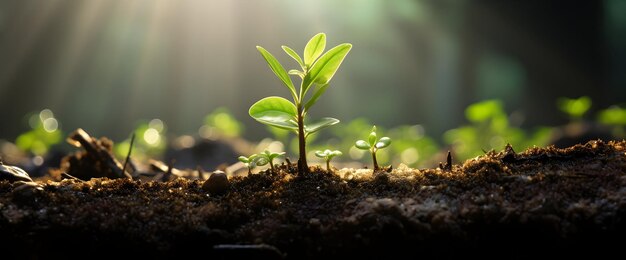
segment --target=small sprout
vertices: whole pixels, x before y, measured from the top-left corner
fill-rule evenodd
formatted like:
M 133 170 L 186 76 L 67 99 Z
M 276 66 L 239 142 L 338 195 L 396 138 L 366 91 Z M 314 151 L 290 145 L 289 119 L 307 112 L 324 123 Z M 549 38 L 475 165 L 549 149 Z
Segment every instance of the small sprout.
M 383 137 L 379 139 L 377 137 L 376 130 L 376 126 L 374 126 L 368 138 L 367 142 L 363 140 L 359 140 L 354 144 L 358 149 L 365 150 L 369 150 L 372 155 L 373 162 L 374 166 L 374 171 L 380 170 L 376 157 L 376 153 L 378 149 L 382 149 L 390 145 L 391 141 L 390 137 Z
M 557 100 L 557 104 L 559 109 L 563 112 L 567 114 L 570 118 L 574 120 L 578 120 L 582 119 L 583 115 L 591 108 L 592 103 L 591 99 L 587 96 L 583 96 L 578 98 L 571 98 L 562 97 Z
M 263 166 L 269 163 L 271 168 L 272 172 L 275 172 L 275 168 L 273 162 L 274 159 L 281 156 L 284 156 L 285 152 L 281 152 L 275 153 L 268 151 L 270 150 L 266 150 L 262 153 L 258 154 L 256 158 L 254 158 L 256 161 L 256 165 L 259 166 Z
M 342 155 L 342 152 L 337 150 L 332 151 L 327 149 L 323 151 L 324 152 L 318 150 L 318 151 L 315 152 L 315 155 L 320 158 L 322 158 L 326 161 L 327 171 L 330 172 L 331 172 L 330 166 L 330 162 L 335 156 L 339 156 Z
M 244 164 L 248 169 L 248 174 L 251 174 L 252 169 L 254 169 L 257 165 L 258 163 L 256 158 L 259 156 L 256 154 L 254 154 L 248 157 L 242 156 L 238 157 L 238 160 Z

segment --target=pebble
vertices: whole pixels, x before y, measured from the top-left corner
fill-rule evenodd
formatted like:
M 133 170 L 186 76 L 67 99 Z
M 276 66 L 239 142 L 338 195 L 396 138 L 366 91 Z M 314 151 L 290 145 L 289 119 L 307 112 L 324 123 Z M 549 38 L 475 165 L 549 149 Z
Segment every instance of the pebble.
M 31 182 L 33 181 L 27 173 L 19 167 L 0 164 L 0 180 L 7 180 L 10 182 L 22 181 L 27 182 Z
M 230 185 L 226 174 L 222 171 L 217 171 L 213 172 L 210 176 L 209 179 L 205 181 L 202 187 L 203 190 L 208 192 L 213 195 L 218 195 L 226 193 L 228 190 Z

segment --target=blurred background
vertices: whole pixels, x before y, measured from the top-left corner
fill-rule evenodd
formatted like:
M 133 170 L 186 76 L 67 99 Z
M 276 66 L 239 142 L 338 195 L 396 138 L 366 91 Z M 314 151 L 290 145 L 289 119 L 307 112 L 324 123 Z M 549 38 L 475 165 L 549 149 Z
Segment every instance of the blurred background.
M 139 140 L 145 143 L 147 156 L 163 156 L 169 149 L 194 147 L 199 141 L 240 138 L 255 144 L 267 138 L 283 143 L 275 147 L 288 151 L 293 145 L 289 136 L 269 130 L 249 117 L 246 110 L 255 102 L 268 95 L 289 96 L 254 47 L 258 44 L 270 51 L 288 68 L 296 68 L 296 64 L 279 47 L 285 44 L 300 52 L 308 40 L 318 32 L 326 32 L 329 47 L 346 42 L 352 43 L 354 47 L 333 79 L 332 85 L 311 112 L 313 118 L 332 116 L 343 122 L 312 139 L 311 150 L 324 147 L 343 150 L 345 161 L 362 159 L 362 154 L 350 147 L 358 137 L 365 138 L 373 123 L 396 141 L 383 161 L 402 162 L 415 166 L 430 166 L 445 159 L 439 153 L 452 149 L 458 159 L 475 156 L 492 149 L 500 150 L 507 142 L 522 148 L 538 145 L 558 144 L 561 139 L 572 137 L 568 144 L 591 138 L 620 139 L 624 137 L 626 84 L 626 1 L 614 0 L 573 2 L 569 1 L 428 0 L 420 1 L 408 0 L 336 1 L 332 0 L 206 1 L 99 0 L 89 1 L 51 0 L 0 1 L 0 137 L 5 143 L 2 153 L 6 160 L 19 150 L 26 155 L 45 156 L 53 145 L 63 145 L 65 136 L 76 128 L 82 128 L 94 136 L 107 136 L 120 145 L 120 155 L 127 147 L 131 132 L 141 134 Z M 223 160 L 237 160 L 228 156 Z

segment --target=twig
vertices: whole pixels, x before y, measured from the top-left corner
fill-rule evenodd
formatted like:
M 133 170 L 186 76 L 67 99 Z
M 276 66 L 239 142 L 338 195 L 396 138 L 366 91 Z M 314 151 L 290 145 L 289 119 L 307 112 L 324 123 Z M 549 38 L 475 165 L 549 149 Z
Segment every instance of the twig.
M 198 176 L 199 180 L 204 180 L 204 174 L 202 168 L 199 166 L 197 166 L 197 168 Z
M 123 165 L 122 172 L 125 172 L 128 162 L 129 162 L 132 150 L 135 138 L 135 133 L 133 132 L 130 143 L 130 145 L 125 161 Z
M 114 158 L 107 149 L 98 144 L 96 140 L 90 136 L 83 129 L 79 128 L 67 138 L 68 143 L 77 147 L 82 147 L 86 150 L 88 155 L 92 156 L 95 160 L 103 163 L 108 166 L 115 175 L 115 177 L 122 178 L 126 177 L 127 178 L 132 179 L 131 175 L 127 173 L 122 171 L 122 167 L 121 163 Z
M 64 172 L 62 172 L 61 175 L 61 177 L 65 179 L 69 179 L 76 180 L 81 182 L 85 182 L 85 181 L 69 174 Z

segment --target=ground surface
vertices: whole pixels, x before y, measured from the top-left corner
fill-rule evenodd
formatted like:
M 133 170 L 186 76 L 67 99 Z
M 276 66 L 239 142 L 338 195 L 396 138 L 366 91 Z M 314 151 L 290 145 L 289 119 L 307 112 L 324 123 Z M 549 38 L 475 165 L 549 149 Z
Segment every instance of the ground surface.
M 224 195 L 210 195 L 202 189 L 202 181 L 179 179 L 167 182 L 97 179 L 85 182 L 74 180 L 43 183 L 43 191 L 18 188 L 16 183 L 0 181 L 0 243 L 4 253 L 14 257 L 81 256 L 76 252 L 90 250 L 101 256 L 140 253 L 144 256 L 176 257 L 198 251 L 206 258 L 217 256 L 229 258 L 243 254 L 272 258 L 280 254 L 293 259 L 338 256 L 377 258 L 404 255 L 411 257 L 441 256 L 445 257 L 478 256 L 507 259 L 512 257 L 604 255 L 622 251 L 626 236 L 626 142 L 594 141 L 566 149 L 531 149 L 518 154 L 509 149 L 452 166 L 450 170 L 435 169 L 415 170 L 400 166 L 389 173 L 373 173 L 369 170 L 342 170 L 332 175 L 318 168 L 308 175 L 297 175 L 294 166 L 282 165 L 277 173 L 265 172 L 245 177 L 230 178 L 230 191 Z M 233 244 L 254 246 L 233 248 Z

